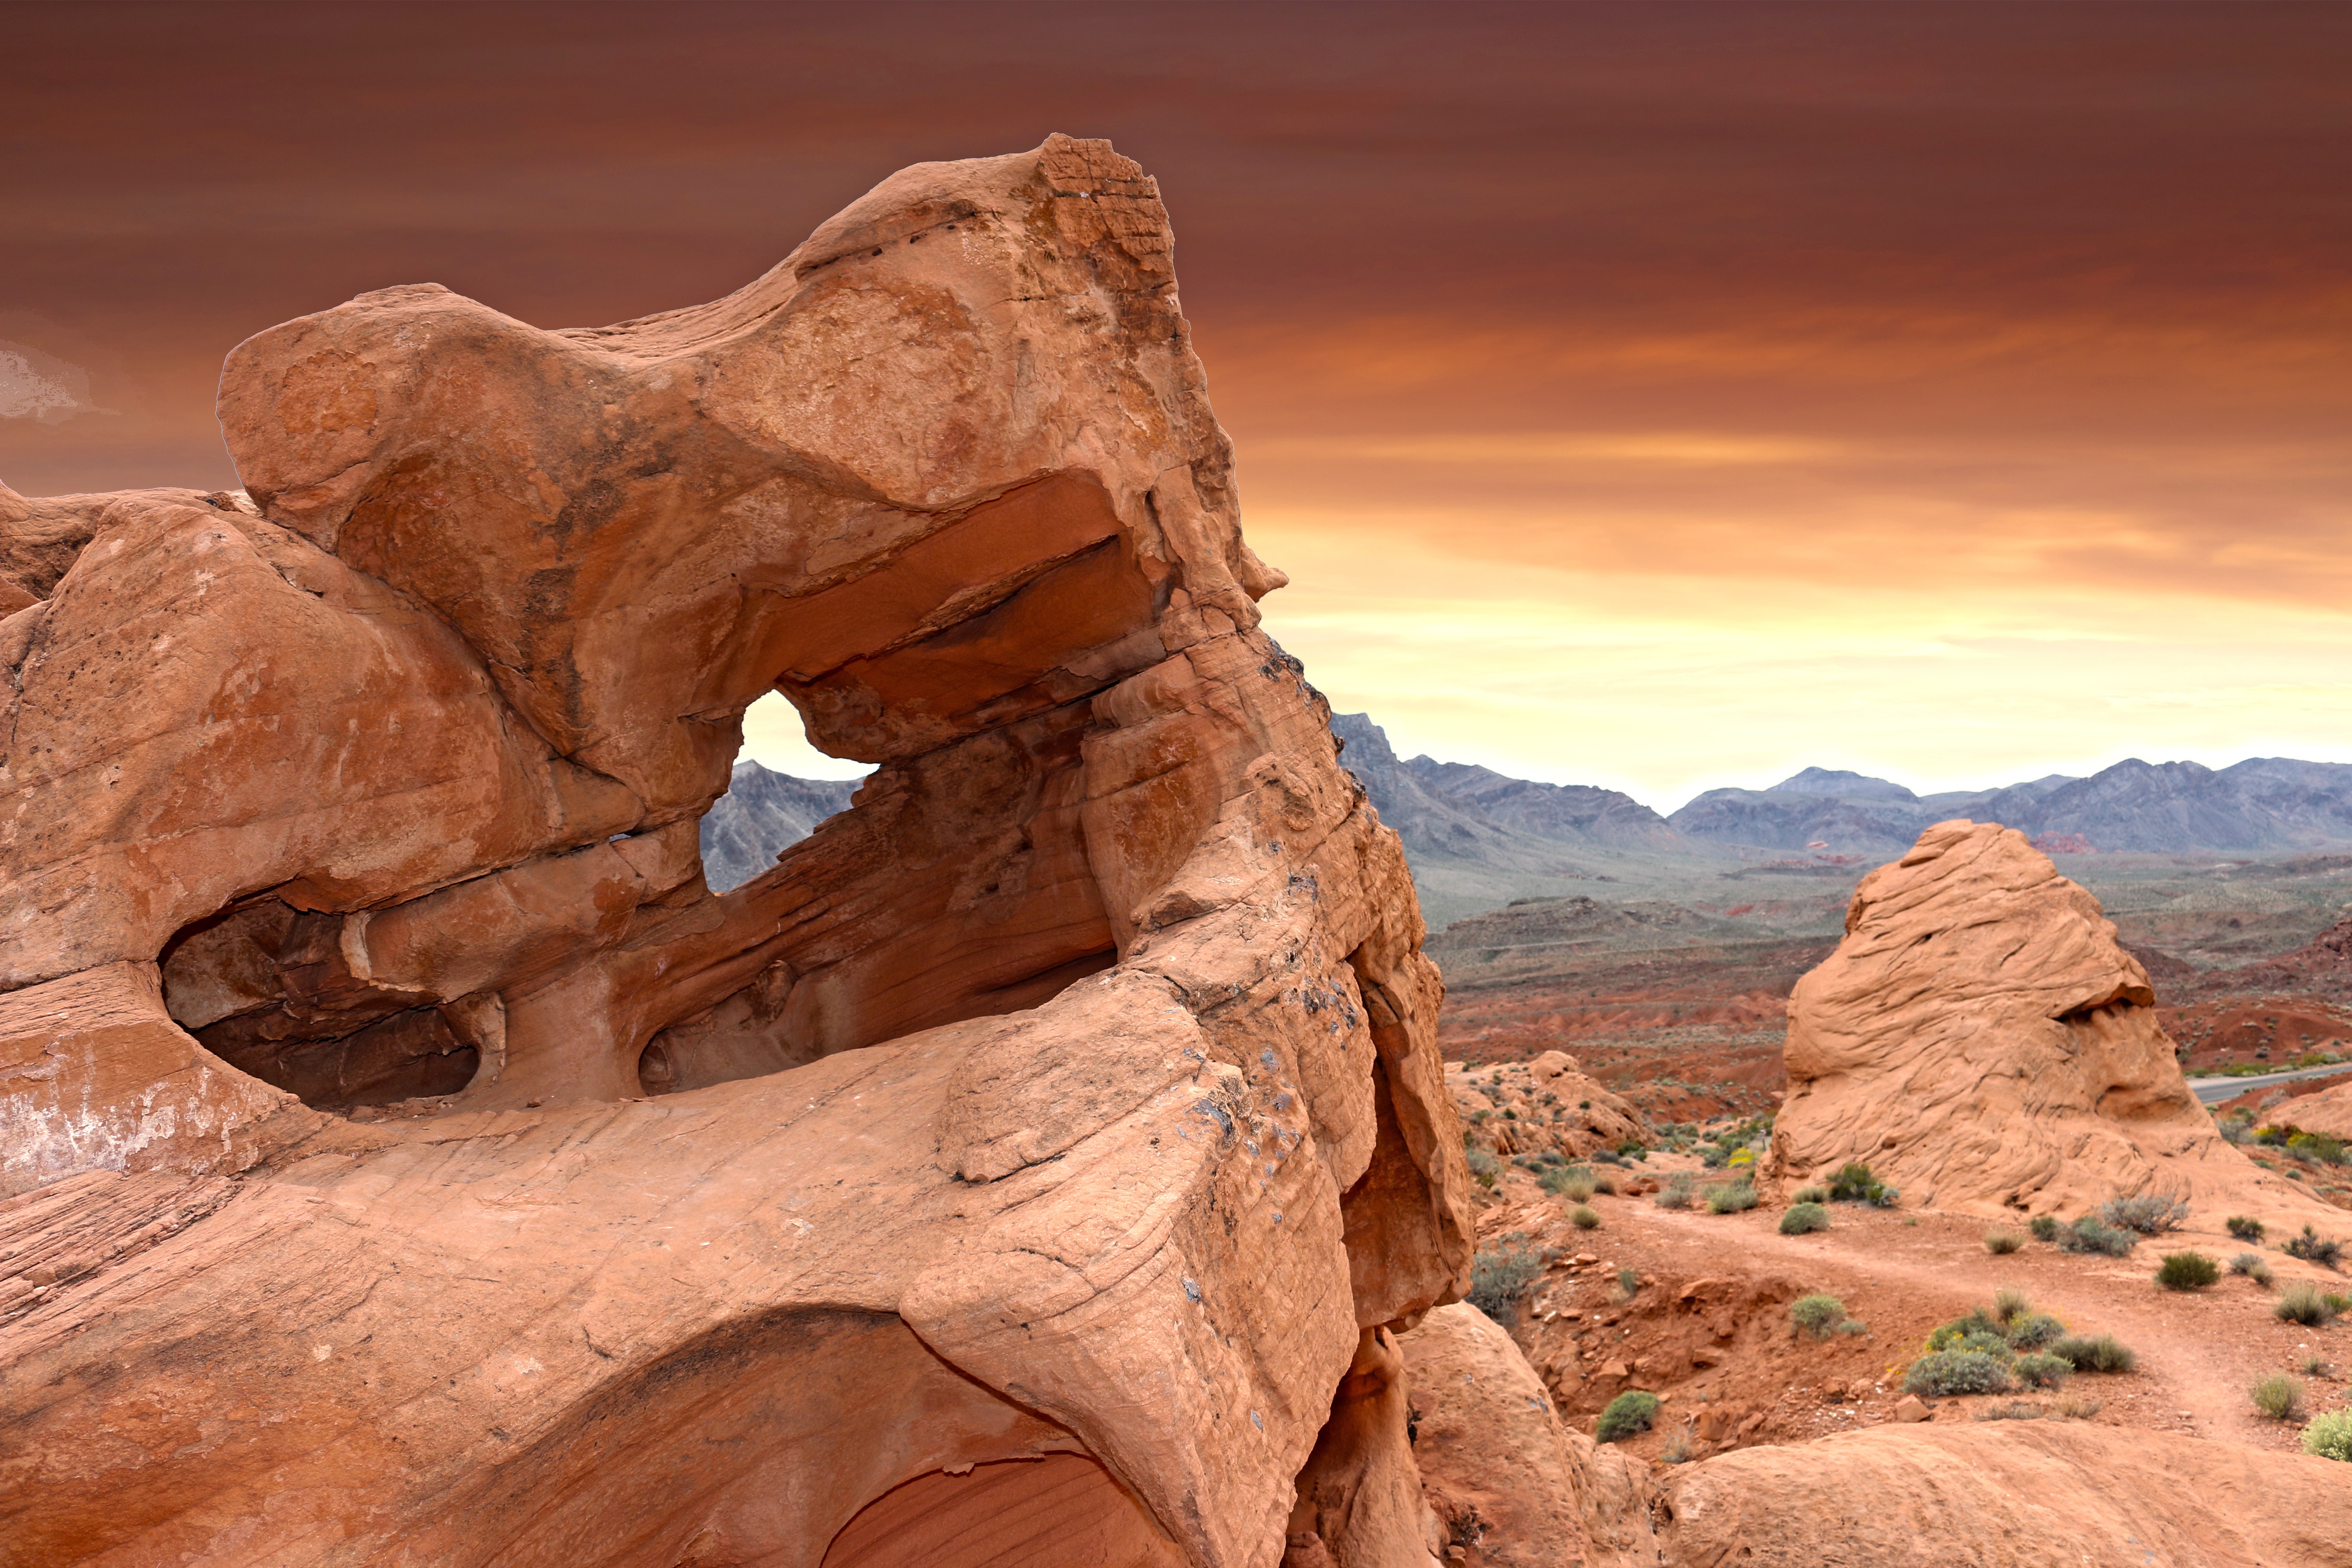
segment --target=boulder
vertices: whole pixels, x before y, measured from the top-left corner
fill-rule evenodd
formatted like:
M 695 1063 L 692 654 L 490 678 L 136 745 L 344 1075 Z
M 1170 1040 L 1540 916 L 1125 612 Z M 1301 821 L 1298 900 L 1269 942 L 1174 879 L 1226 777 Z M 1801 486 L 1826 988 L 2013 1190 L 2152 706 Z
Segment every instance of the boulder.
M 2189 1568 L 2256 1568 L 2338 1562 L 2352 1533 L 2352 1490 L 2336 1462 L 2146 1430 L 2046 1420 L 1885 1426 L 1788 1446 L 1749 1447 L 1668 1472 L 1655 1515 L 1667 1564 L 1742 1563 L 1759 1568 L 1931 1568 L 1963 1563 L 1990 1568 L 2137 1568 L 2153 1562 Z
M 1178 302 L 1157 185 L 1106 143 L 1055 136 L 1032 153 L 902 171 L 733 297 L 604 329 L 542 331 L 431 284 L 382 290 L 259 334 L 229 355 L 219 409 L 247 491 L 0 500 L 1 626 L 0 992 L 10 1192 L 0 1203 L 0 1557 L 14 1562 L 527 1564 L 1171 1563 L 1271 1568 L 1307 1494 L 1310 1534 L 1337 1568 L 1422 1568 L 1428 1557 L 1390 1336 L 1467 1285 L 1464 1147 L 1433 1039 L 1439 985 L 1399 845 L 1336 762 L 1327 705 L 1258 626 L 1255 598 L 1283 582 L 1242 542 L 1230 460 Z M 818 745 L 878 764 L 854 804 L 723 895 L 702 874 L 696 821 L 726 786 L 746 704 L 773 688 L 798 704 Z
M 1839 948 L 1795 986 L 1784 1053 L 1790 1088 L 1777 1118 L 1765 1174 L 1786 1187 L 1825 1180 L 1850 1162 L 1864 1163 L 1908 1205 L 1990 1214 L 2089 1213 L 2111 1196 L 2154 1193 L 2188 1198 L 2204 1229 L 2232 1212 L 2298 1220 L 2326 1213 L 2319 1204 L 2260 1169 L 2222 1138 L 2182 1077 L 2143 968 L 2120 948 L 2095 900 L 2011 828 L 1958 820 L 1929 827 L 1906 856 L 1867 875 L 1854 891 Z
M 1591 1568 L 1654 1564 L 1657 1548 L 1648 1523 L 1648 1468 L 1566 1426 L 1519 1347 L 1504 1329 L 1466 1302 L 1438 1308 L 1402 1338 L 1417 1432 L 1414 1453 L 1428 1498 L 1448 1540 L 1477 1548 L 1480 1563 L 1504 1568 L 1580 1562 Z

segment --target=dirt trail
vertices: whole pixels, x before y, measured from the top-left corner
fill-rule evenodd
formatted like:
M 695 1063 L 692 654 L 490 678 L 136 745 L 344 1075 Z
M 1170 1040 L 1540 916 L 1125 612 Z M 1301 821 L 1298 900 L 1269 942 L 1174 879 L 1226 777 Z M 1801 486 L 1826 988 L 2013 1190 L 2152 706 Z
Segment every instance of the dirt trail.
M 2299 1370 L 2305 1356 L 2317 1353 L 2336 1374 L 2308 1379 L 2314 1409 L 2334 1408 L 2352 1391 L 2352 1317 L 2317 1331 L 2279 1321 L 2270 1310 L 2274 1292 L 2228 1273 L 2209 1290 L 2177 1294 L 2156 1287 L 2152 1278 L 2162 1253 L 2193 1248 L 2225 1264 L 2246 1247 L 2224 1236 L 2189 1232 L 2147 1240 L 2126 1259 L 2071 1255 L 2030 1240 L 2018 1253 L 1995 1257 L 1981 1245 L 1990 1223 L 1979 1218 L 1832 1205 L 1832 1229 L 1803 1237 L 1779 1235 L 1777 1210 L 1730 1215 L 1658 1209 L 1645 1197 L 1598 1197 L 1602 1229 L 1564 1237 L 1573 1247 L 1632 1264 L 1664 1283 L 1707 1275 L 1778 1273 L 1839 1296 L 1872 1329 L 1872 1352 L 1898 1377 L 1928 1331 L 2013 1285 L 2079 1333 L 2111 1332 L 2138 1353 L 2136 1374 L 2078 1377 L 2073 1388 L 2105 1401 L 2101 1423 L 2177 1431 L 2270 1449 L 2293 1448 L 2294 1429 L 2256 1415 L 2245 1391 L 2263 1373 Z M 2352 1283 L 2264 1250 L 2281 1285 L 2306 1277 L 2331 1289 L 2352 1291 Z M 1785 1392 L 1790 1370 L 1757 1367 L 1746 1397 L 1765 1400 Z M 1938 1412 L 1938 1419 L 1968 1419 L 1976 1402 L 1954 1401 Z

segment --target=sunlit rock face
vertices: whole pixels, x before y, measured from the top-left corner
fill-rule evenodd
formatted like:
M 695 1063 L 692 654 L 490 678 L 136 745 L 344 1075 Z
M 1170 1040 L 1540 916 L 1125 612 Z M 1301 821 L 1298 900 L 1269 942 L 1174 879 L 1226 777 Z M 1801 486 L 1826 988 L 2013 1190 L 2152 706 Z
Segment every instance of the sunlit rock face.
M 1106 143 L 1055 137 L 1033 153 L 902 171 L 728 300 L 604 329 L 544 332 L 430 284 L 383 290 L 259 334 L 229 355 L 219 407 L 247 490 L 0 500 L 6 815 L 0 831 L 0 1328 L 1 1536 L 22 1562 L 513 1564 L 1272 1563 L 1285 1553 L 1302 1470 L 1397 1329 L 1459 1293 L 1469 1263 L 1461 1138 L 1433 1040 L 1440 990 L 1399 846 L 1335 762 L 1325 702 L 1257 626 L 1256 599 L 1283 581 L 1243 544 L 1230 461 L 1179 306 L 1157 186 Z M 745 706 L 777 689 L 825 750 L 878 764 L 850 808 L 723 897 L 703 879 L 696 823 L 727 784 Z M 1349 1426 L 1349 1468 L 1317 1479 L 1316 1549 L 1349 1568 L 1427 1562 L 1401 1428 Z M 1349 1475 L 1376 1479 L 1380 1506 L 1349 1507 Z

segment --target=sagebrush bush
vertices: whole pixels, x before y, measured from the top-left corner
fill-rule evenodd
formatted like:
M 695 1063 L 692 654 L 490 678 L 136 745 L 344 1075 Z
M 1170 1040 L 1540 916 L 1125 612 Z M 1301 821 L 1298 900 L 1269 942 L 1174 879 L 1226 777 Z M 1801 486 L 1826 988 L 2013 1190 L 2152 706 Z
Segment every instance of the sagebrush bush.
M 1565 1198 L 1575 1205 L 1588 1202 L 1597 1190 L 1597 1181 L 1590 1169 L 1580 1166 L 1557 1166 L 1544 1172 L 1538 1178 L 1538 1184 L 1546 1193 Z
M 1471 1287 L 1466 1299 L 1496 1323 L 1507 1328 L 1516 1322 L 1517 1306 L 1544 1268 L 1544 1258 L 1538 1250 L 1510 1244 L 1516 1237 L 1507 1237 L 1502 1245 L 1480 1250 L 1474 1258 Z
M 2009 1255 L 2020 1251 L 2023 1245 L 2023 1239 L 2012 1232 L 2002 1230 L 1994 1230 L 1984 1234 L 1983 1244 L 1988 1251 L 1998 1256 Z
M 2116 1373 L 2131 1372 L 2137 1365 L 2136 1353 L 2111 1334 L 2103 1334 L 2095 1337 L 2063 1336 L 2049 1344 L 2049 1352 L 2066 1361 L 2078 1372 Z
M 2337 1314 L 2329 1306 L 2326 1297 L 2315 1287 L 2304 1281 L 2288 1284 L 2273 1300 L 2272 1310 L 2278 1319 L 2308 1327 L 2324 1327 Z
M 2256 1410 L 2264 1416 L 2281 1421 L 2300 1420 L 2304 1413 L 2306 1386 L 2299 1379 L 2284 1373 L 2274 1373 L 2257 1379 L 2249 1388 L 2249 1396 Z
M 1809 1184 L 1796 1190 L 1791 1198 L 1792 1205 L 1822 1205 L 1831 1201 L 1829 1187 L 1820 1184 Z
M 1935 1396 L 2004 1392 L 2011 1384 L 2009 1363 L 1981 1350 L 1956 1349 L 1930 1352 L 1915 1361 L 1906 1373 L 1904 1387 L 1910 1394 Z
M 1831 1225 L 1831 1217 L 1825 1206 L 1817 1202 L 1801 1202 L 1793 1205 L 1782 1214 L 1779 1226 L 1779 1233 L 1784 1235 L 1801 1235 L 1827 1229 Z
M 1847 1319 L 1847 1310 L 1840 1299 L 1824 1293 L 1812 1293 L 1801 1298 L 1791 1304 L 1790 1315 L 1795 1327 L 1818 1341 L 1830 1338 Z
M 1600 1215 L 1591 1207 L 1580 1205 L 1570 1211 L 1570 1217 L 1572 1226 L 1580 1230 L 1590 1230 L 1599 1227 L 1601 1222 Z
M 2205 1289 L 2216 1283 L 2220 1277 L 2220 1269 L 2214 1259 L 2194 1250 L 2163 1256 L 2155 1281 L 2165 1289 L 2183 1291 Z
M 1837 1173 L 1829 1184 L 1829 1196 L 1832 1201 L 1847 1202 L 1880 1203 L 1885 1189 L 1865 1163 L 1853 1162 L 1846 1164 Z
M 2257 1252 L 2246 1251 L 2239 1254 L 2232 1259 L 2230 1267 L 2233 1273 L 2251 1279 L 2257 1284 L 2267 1287 L 2273 1283 L 2273 1275 L 2266 1261 Z
M 2090 1216 L 2083 1216 L 2059 1235 L 2059 1244 L 2064 1251 L 2118 1257 L 2126 1256 L 2137 1246 L 2138 1237 L 2130 1231 L 2111 1227 Z
M 2046 1345 L 2063 1335 L 2063 1326 L 2058 1319 L 2048 1314 L 2030 1313 L 2010 1323 L 2007 1338 L 2013 1348 L 2031 1349 Z
M 2178 1228 L 2190 1210 L 2186 1200 L 2157 1194 L 2114 1197 L 2103 1205 L 2098 1217 L 2105 1224 L 2147 1236 Z
M 2034 1239 L 2046 1243 L 2057 1240 L 2060 1233 L 2060 1223 L 2053 1215 L 2033 1215 L 2029 1222 L 2028 1227 Z
M 1613 1442 L 1650 1430 L 1661 1404 L 1656 1395 L 1643 1391 L 1629 1390 L 1612 1400 L 1600 1416 L 1595 1434 L 1598 1441 L 1604 1443 Z
M 2035 1388 L 2056 1388 L 2074 1372 L 2073 1364 L 2062 1357 L 2046 1353 L 2032 1353 L 2017 1358 L 2011 1364 L 2011 1371 L 2020 1382 Z
M 2229 1234 L 2231 1237 L 2244 1241 L 2260 1242 L 2265 1235 L 2265 1226 L 2261 1221 L 2248 1216 L 2232 1215 L 2224 1222 Z
M 1660 1208 L 1676 1210 L 1688 1209 L 1695 1200 L 1696 1188 L 1694 1179 L 1688 1172 L 1675 1173 L 1653 1197 L 1654 1204 Z
M 1718 1215 L 1749 1211 L 1757 1207 L 1759 1200 L 1752 1182 L 1742 1180 L 1717 1185 L 1710 1190 L 1706 1198 L 1706 1208 L 1710 1214 Z
M 2301 1436 L 2301 1447 L 2305 1454 L 2352 1463 L 2352 1408 L 2315 1415 L 2305 1426 Z
M 1491 1152 L 1475 1146 L 1465 1149 L 1465 1158 L 1471 1173 L 1479 1185 L 1490 1190 L 1496 1186 L 1503 1171 L 1503 1164 Z
M 2335 1238 L 2319 1237 L 2311 1224 L 2305 1224 L 2301 1236 L 2291 1238 L 2283 1245 L 2283 1249 L 2291 1257 L 2322 1265 L 2332 1269 L 2338 1268 L 2342 1254 L 2342 1243 Z

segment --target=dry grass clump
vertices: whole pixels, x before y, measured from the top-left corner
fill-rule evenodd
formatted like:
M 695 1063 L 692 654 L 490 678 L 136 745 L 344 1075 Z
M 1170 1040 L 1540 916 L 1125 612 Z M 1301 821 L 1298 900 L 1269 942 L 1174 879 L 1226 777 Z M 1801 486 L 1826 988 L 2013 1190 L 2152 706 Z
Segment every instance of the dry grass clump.
M 2067 1361 L 2078 1372 L 2106 1373 L 2128 1373 L 2137 1366 L 2136 1353 L 2111 1334 L 2103 1334 L 2095 1337 L 2066 1336 L 2052 1342 L 2049 1348 L 2051 1353 Z
M 1983 1238 L 1983 1244 L 1989 1252 L 1997 1256 L 2003 1256 L 2016 1253 L 2022 1248 L 2023 1239 L 2013 1232 L 1998 1229 L 1986 1233 Z
M 1569 1217 L 1572 1225 L 1580 1230 L 1591 1230 L 1599 1227 L 1601 1223 L 1600 1215 L 1591 1207 L 1580 1205 L 1570 1211 Z
M 2249 1388 L 2249 1395 L 2256 1410 L 2264 1416 L 2280 1421 L 2300 1420 L 2304 1413 L 2306 1390 L 2303 1381 L 2290 1374 L 2275 1372 L 2258 1379 Z
M 2273 1284 L 2273 1275 L 2266 1261 L 2258 1253 L 2248 1251 L 2241 1253 L 2231 1260 L 2230 1267 L 2232 1273 L 2242 1276 L 2265 1288 Z
M 2282 1321 L 2293 1322 L 2308 1327 L 2325 1327 L 2336 1314 L 2327 1297 L 2307 1282 L 2294 1282 L 2282 1290 L 2272 1305 L 2273 1313 Z
M 2177 1228 L 2188 1215 L 2190 1207 L 2186 1200 L 2157 1194 L 2114 1197 L 2102 1205 L 2098 1218 L 2106 1225 L 2148 1236 Z

